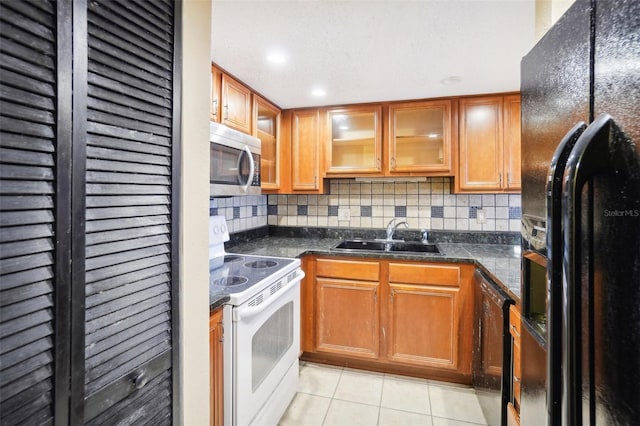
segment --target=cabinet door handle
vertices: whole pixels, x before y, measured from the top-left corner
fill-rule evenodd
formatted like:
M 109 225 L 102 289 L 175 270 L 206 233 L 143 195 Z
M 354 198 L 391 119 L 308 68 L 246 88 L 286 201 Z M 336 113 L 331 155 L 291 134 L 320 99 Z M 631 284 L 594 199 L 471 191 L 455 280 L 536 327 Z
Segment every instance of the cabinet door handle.
M 379 170 L 381 166 L 381 162 L 380 158 L 377 158 L 376 165 L 378 166 L 376 166 Z
M 227 120 L 229 119 L 229 108 L 228 104 L 224 106 L 225 110 L 225 115 L 224 119 Z
M 499 184 L 502 188 L 502 173 L 499 173 Z
M 517 375 L 516 377 L 514 374 L 513 379 L 515 383 L 520 383 L 521 381 L 521 380 Z
M 221 330 L 219 341 L 221 343 L 225 342 L 224 341 L 224 337 L 225 333 L 224 328 L 224 324 L 221 322 L 218 323 Z
M 396 161 L 395 157 L 392 157 L 391 160 L 391 168 L 394 169 L 396 168 Z
M 218 99 L 214 99 L 212 102 L 212 114 L 213 116 L 217 116 Z

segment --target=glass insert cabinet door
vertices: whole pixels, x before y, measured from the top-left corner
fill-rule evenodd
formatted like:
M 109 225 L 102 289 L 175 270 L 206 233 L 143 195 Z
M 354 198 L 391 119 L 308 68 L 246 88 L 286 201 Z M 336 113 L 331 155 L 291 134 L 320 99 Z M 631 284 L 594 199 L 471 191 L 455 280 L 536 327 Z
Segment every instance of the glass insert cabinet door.
M 328 110 L 328 127 L 330 138 L 327 155 L 328 163 L 327 174 L 379 173 L 382 171 L 381 162 L 381 107 L 360 107 Z
M 434 101 L 393 104 L 389 107 L 390 134 L 389 139 L 389 172 L 415 172 L 445 174 L 452 172 L 452 156 L 451 152 L 452 128 L 452 110 L 451 101 L 447 100 Z
M 253 134 L 261 140 L 261 187 L 264 189 L 279 189 L 279 166 L 278 157 L 279 145 L 280 117 L 281 113 L 279 109 L 259 96 L 254 95 L 254 130 Z

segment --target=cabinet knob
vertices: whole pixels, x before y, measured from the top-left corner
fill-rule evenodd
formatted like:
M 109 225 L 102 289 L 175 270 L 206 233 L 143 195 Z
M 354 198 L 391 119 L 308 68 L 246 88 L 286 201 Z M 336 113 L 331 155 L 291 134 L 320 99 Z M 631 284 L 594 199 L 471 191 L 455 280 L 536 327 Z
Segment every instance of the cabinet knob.
M 143 388 L 147 383 L 148 379 L 144 372 L 139 374 L 139 375 L 135 377 L 134 382 L 135 387 L 139 390 Z

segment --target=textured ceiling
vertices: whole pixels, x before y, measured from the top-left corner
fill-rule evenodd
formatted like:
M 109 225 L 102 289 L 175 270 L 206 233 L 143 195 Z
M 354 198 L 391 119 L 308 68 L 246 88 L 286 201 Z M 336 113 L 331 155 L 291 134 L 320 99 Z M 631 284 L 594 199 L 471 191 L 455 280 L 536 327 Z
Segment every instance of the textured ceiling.
M 462 0 L 296 1 L 271 1 L 213 0 L 212 35 L 212 61 L 283 108 L 425 98 L 519 90 L 519 68 L 521 58 L 533 47 L 535 40 L 534 0 Z M 270 63 L 266 58 L 271 52 L 285 56 L 286 62 L 281 64 Z M 458 84 L 444 85 L 440 81 L 451 76 L 461 77 Z M 310 92 L 318 87 L 327 91 L 324 97 L 315 97 Z

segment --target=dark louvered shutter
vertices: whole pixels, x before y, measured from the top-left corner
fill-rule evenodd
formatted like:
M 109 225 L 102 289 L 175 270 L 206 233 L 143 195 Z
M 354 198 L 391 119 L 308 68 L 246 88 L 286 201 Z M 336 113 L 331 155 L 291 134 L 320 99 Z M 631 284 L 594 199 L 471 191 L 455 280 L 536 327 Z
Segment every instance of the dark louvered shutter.
M 38 424 L 51 422 L 53 418 L 55 340 L 54 336 L 55 238 L 55 208 L 56 190 L 54 181 L 57 150 L 55 122 L 57 118 L 56 76 L 57 72 L 56 11 L 51 1 L 28 2 L 2 1 L 0 5 L 0 270 L 0 425 L 27 423 Z
M 164 424 L 179 421 L 177 352 L 178 284 L 177 256 L 179 149 L 179 68 L 174 63 L 180 3 L 169 0 L 0 0 L 0 424 Z
M 85 419 L 91 423 L 171 423 L 172 393 L 171 358 L 171 314 L 172 246 L 171 235 L 173 102 L 174 12 L 172 3 L 161 1 L 102 0 L 88 2 L 88 67 L 86 145 L 86 161 L 85 356 Z M 123 384 L 132 388 L 133 380 L 141 374 L 148 384 L 110 407 L 103 407 L 103 401 L 112 399 Z

